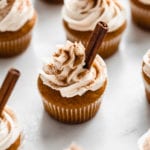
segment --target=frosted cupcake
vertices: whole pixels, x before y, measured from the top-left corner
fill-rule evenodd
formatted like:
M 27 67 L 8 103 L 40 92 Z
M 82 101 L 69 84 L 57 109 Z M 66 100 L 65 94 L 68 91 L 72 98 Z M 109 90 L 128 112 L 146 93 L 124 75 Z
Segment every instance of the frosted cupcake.
M 142 136 L 139 140 L 138 142 L 139 150 L 150 150 L 150 130 Z
M 40 73 L 38 80 L 38 86 L 43 102 L 45 110 L 50 114 L 50 116 L 62 122 L 66 123 L 70 123 L 72 124 L 85 122 L 95 116 L 100 106 L 107 83 L 107 71 L 106 66 L 104 62 L 99 55 L 97 55 L 90 69 L 84 69 L 85 61 L 85 50 L 84 46 L 80 43 L 72 43 L 68 41 L 65 46 L 60 46 L 57 51 L 53 56 L 52 59 L 48 59 L 46 64 L 43 67 Z
M 115 0 L 116 1 L 110 0 L 96 0 L 98 1 L 92 0 L 83 0 L 85 1 L 77 0 L 65 0 L 63 9 L 62 14 L 63 18 L 63 22 L 67 37 L 68 40 L 73 41 L 82 41 L 85 46 L 86 46 L 89 38 L 96 25 L 99 21 L 102 21 L 108 24 L 109 30 L 103 42 L 101 47 L 99 49 L 99 54 L 104 58 L 108 57 L 114 53 L 118 48 L 122 35 L 122 34 L 126 27 L 126 17 L 124 8 Z
M 150 30 L 150 0 L 130 0 L 131 7 L 132 17 L 133 20 L 135 24 L 144 29 L 146 29 Z
M 148 102 L 150 103 L 150 50 L 148 50 L 148 51 L 143 58 L 142 73 L 144 81 L 145 89 L 146 94 Z
M 45 0 L 45 1 L 55 4 L 63 4 L 63 0 Z
M 0 117 L 0 150 L 18 150 L 21 144 L 22 136 L 22 134 L 21 129 L 15 114 L 9 107 L 5 107 L 5 108 L 2 114 L 2 117 Z
M 28 46 L 31 40 L 31 38 L 32 30 L 35 24 L 36 20 L 36 14 L 34 9 L 30 1 L 31 0 L 1 0 L 0 3 L 0 57 L 7 57 L 14 56 L 24 51 Z

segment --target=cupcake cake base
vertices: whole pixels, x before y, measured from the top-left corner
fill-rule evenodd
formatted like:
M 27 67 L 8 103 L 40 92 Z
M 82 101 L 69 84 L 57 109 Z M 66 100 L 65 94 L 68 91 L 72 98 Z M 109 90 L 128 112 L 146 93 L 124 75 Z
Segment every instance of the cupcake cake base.
M 106 80 L 104 84 L 99 90 L 95 91 L 89 91 L 85 93 L 85 94 L 81 96 L 77 96 L 70 98 L 68 98 L 62 97 L 58 91 L 54 90 L 43 84 L 42 80 L 39 77 L 38 79 L 38 87 L 41 94 L 45 110 L 48 112 L 51 117 L 55 119 L 64 123 L 72 124 L 76 124 L 84 122 L 94 117 L 96 114 L 100 106 L 102 97 L 107 84 L 107 82 Z

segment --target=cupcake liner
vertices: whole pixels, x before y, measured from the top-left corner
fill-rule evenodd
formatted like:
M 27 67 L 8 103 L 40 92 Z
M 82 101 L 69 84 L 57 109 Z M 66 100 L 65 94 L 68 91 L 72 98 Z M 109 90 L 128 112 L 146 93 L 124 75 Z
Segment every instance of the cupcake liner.
M 9 41 L 5 40 L 0 41 L 0 57 L 11 57 L 19 54 L 26 50 L 26 49 L 30 43 L 32 35 L 32 31 L 29 31 L 29 32 L 21 37 L 20 37 L 16 39 L 8 40 Z
M 132 18 L 135 24 L 144 29 L 149 29 L 150 31 L 150 10 L 149 9 L 145 9 L 142 7 L 140 7 L 135 4 L 130 0 L 131 2 L 130 1 L 131 6 Z
M 79 107 L 77 108 L 73 108 L 61 107 L 56 105 L 49 102 L 45 99 L 43 97 L 43 102 L 45 110 L 50 114 L 50 116 L 59 121 L 66 123 L 72 124 L 76 124 L 84 122 L 90 119 L 94 116 L 95 116 L 100 106 L 102 97 L 101 98 L 94 102 L 88 105 Z

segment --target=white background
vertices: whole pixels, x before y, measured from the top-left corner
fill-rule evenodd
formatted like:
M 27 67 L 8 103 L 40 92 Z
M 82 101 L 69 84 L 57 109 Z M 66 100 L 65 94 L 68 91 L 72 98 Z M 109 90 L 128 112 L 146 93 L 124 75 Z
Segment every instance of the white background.
M 66 39 L 62 25 L 61 14 L 61 6 L 51 5 L 39 0 L 35 0 L 34 4 L 39 16 L 36 28 L 35 29 L 32 43 L 26 52 L 19 56 L 11 59 L 0 59 L 0 83 L 1 83 L 5 75 L 10 67 L 16 67 L 23 73 L 12 95 L 8 104 L 16 111 L 24 130 L 25 137 L 24 142 L 24 150 L 62 150 L 68 146 L 73 141 L 82 146 L 86 150 L 137 150 L 137 141 L 141 135 L 147 131 L 150 126 L 150 107 L 146 100 L 144 90 L 141 73 L 141 66 L 142 58 L 148 48 L 150 48 L 150 34 L 136 27 L 132 22 L 130 18 L 130 12 L 129 5 L 127 0 L 120 0 L 126 8 L 128 20 L 128 26 L 121 43 L 119 51 L 110 58 L 106 60 L 107 68 L 108 66 L 109 85 L 102 103 L 101 108 L 96 117 L 89 122 L 79 125 L 66 125 L 58 122 L 50 118 L 43 109 L 41 99 L 37 89 L 37 80 L 38 72 L 41 66 L 41 58 L 44 57 L 50 56 L 55 49 L 56 51 L 56 44 L 64 44 Z

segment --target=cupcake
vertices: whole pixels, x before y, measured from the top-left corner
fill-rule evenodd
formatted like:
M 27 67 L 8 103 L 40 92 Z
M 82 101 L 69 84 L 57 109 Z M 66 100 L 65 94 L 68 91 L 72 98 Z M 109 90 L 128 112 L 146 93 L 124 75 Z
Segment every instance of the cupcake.
M 71 41 L 82 41 L 84 45 L 85 46 L 86 46 L 90 36 L 96 25 L 99 21 L 102 21 L 108 24 L 109 30 L 103 42 L 101 47 L 99 49 L 99 54 L 104 58 L 106 58 L 110 56 L 116 52 L 114 51 L 117 51 L 122 35 L 122 34 L 126 27 L 126 17 L 124 8 L 119 4 L 117 0 L 96 0 L 98 1 L 92 0 L 83 0 L 85 1 L 77 0 L 64 0 L 64 6 L 62 11 L 63 23 L 65 31 L 66 31 L 67 39 Z
M 139 140 L 138 142 L 139 150 L 150 150 L 150 130 L 142 136 Z
M 0 117 L 0 150 L 18 150 L 21 145 L 22 136 L 22 132 L 16 116 L 14 112 L 9 107 L 5 107 L 5 108 L 2 114 L 2 117 Z
M 132 20 L 133 20 L 135 24 L 144 29 L 146 29 L 150 30 L 150 0 L 130 0 L 131 9 L 132 15 Z
M 35 24 L 36 20 L 37 17 L 34 9 L 30 1 L 28 0 L 1 0 L 0 3 L 0 57 L 9 57 L 14 56 L 21 53 L 22 52 L 27 48 L 31 40 L 31 38 L 32 30 Z
M 100 106 L 107 83 L 107 71 L 105 63 L 99 55 L 96 55 L 94 60 L 90 69 L 85 69 L 85 49 L 81 42 L 76 42 L 74 43 L 67 41 L 66 45 L 63 46 L 59 46 L 57 51 L 49 61 L 49 58 L 45 64 L 44 64 L 39 76 L 38 81 L 38 88 L 41 95 L 45 110 L 50 114 L 50 116 L 57 120 L 65 123 L 74 124 L 85 122 L 95 116 Z
M 142 71 L 143 78 L 145 87 L 145 90 L 148 102 L 150 103 L 150 49 L 145 55 L 143 58 Z

